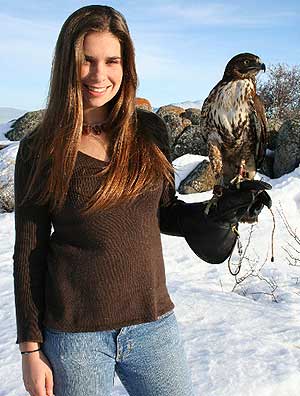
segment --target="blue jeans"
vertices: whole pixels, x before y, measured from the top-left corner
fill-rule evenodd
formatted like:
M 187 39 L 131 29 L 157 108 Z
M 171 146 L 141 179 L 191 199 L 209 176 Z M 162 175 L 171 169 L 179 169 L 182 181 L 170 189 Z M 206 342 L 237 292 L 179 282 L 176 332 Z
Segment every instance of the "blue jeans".
M 130 396 L 193 396 L 191 376 L 181 338 L 179 334 L 178 324 L 173 310 L 163 315 L 156 321 L 124 327 L 120 329 L 105 331 L 69 333 L 48 328 L 44 328 L 44 341 L 41 348 L 52 366 L 54 380 L 54 396 L 109 396 L 112 390 L 115 372 Z

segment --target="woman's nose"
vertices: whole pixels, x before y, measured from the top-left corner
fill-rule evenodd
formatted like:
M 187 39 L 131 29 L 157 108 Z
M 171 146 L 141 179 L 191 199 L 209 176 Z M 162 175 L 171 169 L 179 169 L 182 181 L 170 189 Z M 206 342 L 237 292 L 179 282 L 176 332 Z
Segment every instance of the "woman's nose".
M 96 80 L 100 82 L 100 81 L 104 81 L 106 78 L 105 64 L 104 66 L 102 63 L 98 62 L 96 63 L 95 64 L 93 70 L 93 76 Z

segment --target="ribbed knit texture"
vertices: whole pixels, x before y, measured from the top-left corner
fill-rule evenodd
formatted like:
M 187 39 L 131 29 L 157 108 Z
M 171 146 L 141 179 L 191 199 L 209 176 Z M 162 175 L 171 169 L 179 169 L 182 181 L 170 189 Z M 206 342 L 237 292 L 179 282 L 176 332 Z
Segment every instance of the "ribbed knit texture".
M 94 192 L 101 182 L 101 176 L 94 176 L 105 163 L 79 151 L 67 198 L 63 209 L 55 215 L 50 215 L 47 207 L 35 206 L 20 207 L 19 203 L 24 194 L 26 177 L 29 173 L 31 163 L 21 160 L 20 148 L 16 160 L 15 177 L 15 217 L 16 237 L 14 253 L 14 278 L 17 333 L 16 343 L 27 341 L 43 342 L 42 326 L 45 326 L 67 332 L 79 332 L 107 330 L 140 323 L 152 321 L 174 307 L 167 291 L 158 218 L 158 210 L 162 192 L 162 185 L 158 185 L 155 191 L 142 194 L 138 197 L 109 209 L 105 209 L 87 217 L 80 215 L 78 209 Z M 54 229 L 51 235 L 51 223 Z

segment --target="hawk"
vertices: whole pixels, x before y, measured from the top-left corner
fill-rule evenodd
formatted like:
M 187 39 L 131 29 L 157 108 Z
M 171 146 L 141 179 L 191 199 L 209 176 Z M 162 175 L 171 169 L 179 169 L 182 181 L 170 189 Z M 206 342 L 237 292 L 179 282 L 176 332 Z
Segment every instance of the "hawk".
M 222 80 L 214 87 L 204 102 L 201 111 L 201 126 L 207 137 L 209 158 L 216 181 L 216 185 L 227 186 L 231 183 L 238 183 L 244 179 L 253 179 L 257 170 L 261 164 L 265 153 L 267 134 L 267 122 L 263 103 L 256 92 L 256 76 L 261 70 L 265 71 L 266 67 L 259 57 L 250 53 L 242 53 L 233 57 L 226 66 Z

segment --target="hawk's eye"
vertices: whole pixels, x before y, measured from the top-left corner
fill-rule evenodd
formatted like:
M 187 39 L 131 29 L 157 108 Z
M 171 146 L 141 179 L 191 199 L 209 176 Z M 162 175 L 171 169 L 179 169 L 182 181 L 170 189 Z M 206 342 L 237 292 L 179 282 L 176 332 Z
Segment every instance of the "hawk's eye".
M 248 65 L 249 64 L 249 60 L 245 60 L 243 61 L 244 65 Z

